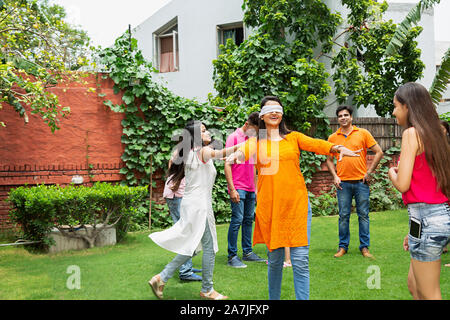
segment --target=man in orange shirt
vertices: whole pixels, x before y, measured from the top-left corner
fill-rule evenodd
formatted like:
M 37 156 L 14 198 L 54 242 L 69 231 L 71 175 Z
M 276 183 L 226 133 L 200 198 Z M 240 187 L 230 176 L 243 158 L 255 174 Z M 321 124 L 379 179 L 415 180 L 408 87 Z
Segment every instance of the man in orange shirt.
M 368 130 L 352 126 L 352 116 L 353 110 L 351 106 L 339 106 L 336 111 L 340 128 L 328 138 L 329 142 L 344 146 L 351 150 L 361 150 L 360 157 L 346 157 L 337 163 L 336 170 L 332 156 L 328 156 L 327 161 L 328 168 L 334 179 L 334 184 L 337 189 L 337 194 L 339 210 L 339 248 L 334 257 L 340 257 L 347 253 L 350 239 L 349 225 L 352 203 L 352 199 L 355 198 L 356 208 L 359 224 L 359 234 L 360 244 L 359 249 L 364 257 L 373 258 L 368 249 L 370 243 L 369 220 L 369 200 L 370 192 L 368 183 L 370 176 L 375 170 L 383 155 L 383 151 Z M 375 153 L 374 158 L 368 170 L 367 168 L 366 159 L 368 149 Z

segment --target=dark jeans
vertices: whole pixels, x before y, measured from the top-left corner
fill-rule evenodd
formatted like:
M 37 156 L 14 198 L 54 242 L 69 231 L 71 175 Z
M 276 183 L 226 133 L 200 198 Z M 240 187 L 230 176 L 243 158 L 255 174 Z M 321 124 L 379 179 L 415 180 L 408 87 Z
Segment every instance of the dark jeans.
M 359 224 L 359 234 L 360 244 L 359 248 L 360 250 L 365 247 L 368 248 L 370 244 L 369 221 L 369 199 L 370 193 L 369 186 L 366 184 L 361 182 L 355 183 L 350 183 L 342 181 L 340 185 L 343 190 L 337 189 L 337 194 L 339 210 L 339 247 L 348 250 L 350 239 L 349 223 L 353 197 L 355 198 L 356 208 Z
M 232 214 L 228 232 L 228 257 L 229 259 L 237 255 L 237 242 L 239 230 L 242 224 L 242 236 L 241 234 L 242 249 L 244 254 L 248 254 L 252 252 L 252 226 L 254 218 L 255 202 L 256 197 L 254 192 L 252 192 L 241 190 L 237 190 L 241 200 L 237 203 L 231 202 Z

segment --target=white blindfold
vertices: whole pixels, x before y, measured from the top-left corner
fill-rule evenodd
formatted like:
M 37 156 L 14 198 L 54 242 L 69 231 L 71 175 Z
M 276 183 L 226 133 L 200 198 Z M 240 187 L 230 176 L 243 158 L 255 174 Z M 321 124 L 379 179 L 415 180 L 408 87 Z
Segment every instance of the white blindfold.
M 283 110 L 282 106 L 278 105 L 267 105 L 263 107 L 260 112 L 259 115 L 261 117 L 266 114 L 274 112 L 278 112 L 282 114 L 283 114 Z

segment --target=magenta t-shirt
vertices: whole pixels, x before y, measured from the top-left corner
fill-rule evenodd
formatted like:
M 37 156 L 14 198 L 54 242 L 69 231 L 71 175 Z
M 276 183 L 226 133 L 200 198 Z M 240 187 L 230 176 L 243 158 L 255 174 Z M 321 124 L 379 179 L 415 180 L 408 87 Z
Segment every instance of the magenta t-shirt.
M 235 189 L 237 189 L 251 192 L 255 192 L 254 175 L 254 160 L 250 159 L 244 163 L 238 164 L 232 164 L 231 166 L 233 182 Z M 239 128 L 227 138 L 225 147 L 230 147 L 245 141 L 249 138 L 246 136 L 241 128 Z

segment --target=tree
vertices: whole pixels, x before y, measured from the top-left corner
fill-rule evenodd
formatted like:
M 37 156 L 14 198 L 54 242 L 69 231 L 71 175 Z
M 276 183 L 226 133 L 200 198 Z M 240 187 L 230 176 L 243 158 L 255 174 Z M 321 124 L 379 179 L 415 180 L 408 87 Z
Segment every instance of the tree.
M 409 81 L 415 81 L 421 77 L 425 66 L 420 59 L 420 51 L 417 47 L 417 42 L 413 40 L 421 33 L 422 27 L 415 27 L 408 30 L 405 34 L 405 44 L 395 54 L 389 55 L 384 54 L 397 29 L 395 24 L 390 21 L 382 21 L 382 15 L 388 8 L 387 2 L 380 4 L 372 0 L 359 1 L 355 0 L 341 0 L 350 10 L 348 21 L 349 25 L 341 36 L 345 36 L 344 44 L 332 59 L 332 65 L 335 71 L 333 77 L 336 97 L 339 103 L 345 103 L 355 105 L 356 107 L 373 105 L 378 116 L 389 116 L 393 109 L 392 99 L 397 88 L 402 84 Z
M 442 97 L 443 93 L 447 90 L 448 84 L 450 81 L 450 48 L 448 48 L 442 59 L 441 63 L 437 71 L 434 79 L 430 88 L 430 94 L 434 103 L 437 104 L 439 103 Z
M 396 25 L 389 21 L 382 21 L 382 15 L 388 6 L 372 0 L 341 0 L 342 4 L 348 7 L 349 11 L 343 31 L 337 35 L 337 28 L 343 21 L 339 13 L 331 13 L 328 7 L 321 1 L 316 0 L 312 1 L 284 0 L 280 1 L 260 0 L 245 0 L 243 6 L 245 10 L 244 19 L 245 23 L 256 30 L 251 36 L 238 47 L 230 42 L 222 49 L 223 54 L 214 61 L 214 72 L 215 88 L 218 93 L 214 103 L 222 99 L 224 105 L 240 104 L 252 108 L 265 94 L 277 94 L 282 98 L 289 123 L 298 130 L 324 137 L 327 133 L 328 124 L 323 111 L 328 102 L 326 98 L 333 88 L 338 102 L 352 104 L 357 107 L 373 105 L 379 116 L 386 116 L 392 111 L 392 97 L 397 87 L 404 82 L 416 80 L 422 76 L 424 65 L 420 59 L 420 52 L 414 39 L 419 35 L 422 29 L 418 27 L 411 28 L 406 35 L 406 44 L 393 56 L 385 56 L 385 51 L 396 30 Z M 323 62 L 325 58 L 329 58 L 333 69 L 331 75 L 327 74 Z
M 59 104 L 58 97 L 48 90 L 59 81 L 77 78 L 71 70 L 87 64 L 86 54 L 88 49 L 89 39 L 86 33 L 70 25 L 63 20 L 66 15 L 64 8 L 57 5 L 49 5 L 47 0 L 0 0 L 0 101 L 11 105 L 27 123 L 28 122 L 27 109 L 29 108 L 32 114 L 38 114 L 49 126 L 53 133 L 58 127 L 58 117 L 67 115 L 70 111 L 69 107 L 62 108 Z M 1 126 L 5 126 L 4 122 L 0 122 Z
M 394 35 L 386 48 L 385 55 L 387 56 L 391 56 L 399 52 L 408 41 L 407 35 L 414 26 L 418 24 L 421 19 L 422 13 L 426 10 L 433 7 L 436 4 L 440 3 L 440 0 L 421 0 L 415 7 L 411 9 L 409 13 L 397 28 Z M 439 103 L 443 93 L 446 91 L 450 78 L 450 47 L 444 55 L 429 90 L 433 101 L 436 105 Z
M 212 100 L 216 105 L 222 99 L 223 107 L 228 108 L 239 105 L 247 109 L 257 106 L 262 97 L 266 95 L 278 95 L 283 102 L 286 118 L 291 126 L 305 132 L 313 132 L 319 136 L 325 137 L 328 132 L 328 121 L 323 111 L 326 104 L 325 98 L 332 89 L 327 82 L 328 75 L 323 64 L 318 62 L 313 50 L 320 51 L 322 56 L 332 49 L 332 39 L 341 21 L 340 15 L 331 13 L 328 7 L 320 1 L 309 1 L 287 0 L 280 1 L 260 0 L 245 0 L 243 7 L 245 8 L 244 19 L 245 24 L 255 29 L 254 33 L 238 47 L 229 39 L 221 54 L 214 62 L 214 85 L 218 95 Z

